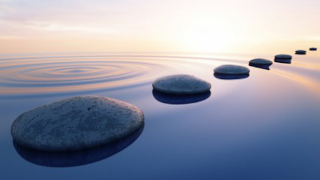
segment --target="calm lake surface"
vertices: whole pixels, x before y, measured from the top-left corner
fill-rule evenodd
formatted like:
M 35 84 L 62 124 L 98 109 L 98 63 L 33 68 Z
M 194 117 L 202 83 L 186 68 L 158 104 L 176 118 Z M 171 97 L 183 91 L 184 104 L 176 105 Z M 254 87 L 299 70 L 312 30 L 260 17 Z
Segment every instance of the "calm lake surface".
M 17 180 L 30 179 L 36 180 L 51 179 L 122 179 L 150 179 L 154 180 L 175 179 L 264 180 L 320 180 L 320 51 L 310 52 L 306 55 L 293 55 L 292 64 L 274 63 L 269 70 L 250 67 L 250 77 L 232 80 L 219 79 L 213 76 L 213 68 L 223 64 L 234 64 L 247 66 L 249 60 L 260 57 L 273 60 L 274 54 L 264 55 L 201 55 L 179 54 L 48 54 L 0 55 L 0 170 L 0 180 L 11 179 Z M 29 156 L 15 148 L 10 132 L 12 122 L 22 113 L 35 107 L 62 99 L 80 95 L 99 95 L 119 99 L 138 106 L 145 114 L 145 126 L 140 132 L 130 139 L 128 143 L 116 150 L 107 148 L 102 151 L 114 151 L 93 161 L 81 159 L 83 165 L 63 167 L 52 167 L 44 162 L 46 157 Z M 200 97 L 184 98 L 166 97 L 153 92 L 151 84 L 156 78 L 173 74 L 191 74 L 212 83 L 211 93 Z M 95 151 L 87 153 L 87 157 L 96 155 Z

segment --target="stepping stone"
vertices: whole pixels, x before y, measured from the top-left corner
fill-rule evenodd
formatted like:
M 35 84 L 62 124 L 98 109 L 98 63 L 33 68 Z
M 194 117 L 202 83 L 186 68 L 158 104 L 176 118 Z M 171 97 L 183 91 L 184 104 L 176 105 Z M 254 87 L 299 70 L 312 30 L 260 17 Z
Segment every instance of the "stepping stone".
M 292 56 L 291 55 L 283 54 L 278 54 L 280 55 L 276 55 L 274 60 L 275 62 L 284 63 L 291 63 Z
M 152 85 L 154 89 L 155 90 L 159 92 L 164 93 L 176 95 L 187 95 L 203 93 L 210 91 L 211 85 L 210 83 L 191 75 L 184 74 L 181 74 L 177 75 L 173 75 L 162 77 L 158 79 L 155 80 Z
M 272 61 L 265 59 L 259 58 L 255 58 L 257 59 L 252 59 L 249 63 L 249 65 L 269 65 L 269 66 L 273 64 Z
M 214 73 L 216 74 L 223 75 L 248 75 L 250 71 L 248 68 L 242 66 L 236 65 L 222 65 L 214 69 Z
M 269 68 L 273 63 L 272 61 L 265 59 L 259 58 L 255 58 L 257 59 L 253 59 L 249 61 L 249 66 L 257 67 L 260 68 L 269 70 Z
M 98 96 L 80 96 L 62 100 L 35 108 L 20 115 L 13 123 L 11 128 L 11 132 L 14 142 L 22 146 L 36 150 L 49 151 L 70 151 L 79 150 L 96 147 L 119 140 L 138 130 L 144 123 L 144 116 L 141 110 L 135 106 L 122 101 L 110 98 Z
M 308 49 L 311 51 L 317 51 L 317 48 L 316 47 L 312 47 Z
M 292 59 L 292 56 L 291 55 L 283 54 L 278 54 L 280 55 L 276 55 L 275 58 L 280 59 Z
M 306 51 L 304 50 L 297 50 L 296 49 L 295 54 L 301 55 L 305 55 L 306 53 Z

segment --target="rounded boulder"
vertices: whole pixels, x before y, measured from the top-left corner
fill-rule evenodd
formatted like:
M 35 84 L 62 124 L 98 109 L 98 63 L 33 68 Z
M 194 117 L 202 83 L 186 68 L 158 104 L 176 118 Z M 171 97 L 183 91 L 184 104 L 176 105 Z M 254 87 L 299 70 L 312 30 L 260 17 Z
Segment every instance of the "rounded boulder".
M 291 62 L 292 56 L 291 55 L 283 54 L 278 54 L 280 55 L 276 55 L 274 61 L 280 63 L 286 63 L 290 64 Z
M 35 108 L 20 115 L 13 123 L 11 128 L 11 132 L 14 142 L 26 147 L 38 150 L 51 151 L 66 151 L 79 150 L 96 147 L 119 140 L 133 133 L 143 126 L 144 122 L 144 115 L 140 109 L 133 105 L 116 99 L 98 96 L 80 96 L 62 100 Z
M 291 55 L 283 54 L 278 54 L 280 55 L 276 55 L 275 58 L 278 59 L 290 59 L 291 61 L 292 57 Z
M 264 65 L 269 66 L 273 64 L 272 61 L 265 59 L 259 58 L 254 59 L 250 60 L 249 65 L 262 65 L 260 66 Z
M 173 75 L 162 77 L 158 79 L 155 80 L 152 85 L 154 89 L 155 90 L 162 93 L 177 95 L 185 95 L 198 94 L 208 92 L 210 91 L 211 85 L 210 83 L 194 76 L 185 74 L 181 74 L 177 75 Z
M 296 49 L 295 54 L 301 55 L 305 55 L 306 53 L 306 51 L 304 50 L 297 50 Z

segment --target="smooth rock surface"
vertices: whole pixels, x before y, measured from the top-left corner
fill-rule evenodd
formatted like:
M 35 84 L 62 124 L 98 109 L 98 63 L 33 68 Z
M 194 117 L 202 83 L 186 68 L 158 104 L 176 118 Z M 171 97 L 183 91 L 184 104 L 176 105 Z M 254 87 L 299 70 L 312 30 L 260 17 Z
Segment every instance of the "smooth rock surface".
M 308 49 L 311 51 L 317 51 L 317 48 L 316 47 L 312 47 Z
M 158 79 L 155 80 L 152 85 L 154 89 L 155 90 L 159 92 L 170 94 L 179 95 L 187 95 L 203 93 L 210 91 L 211 85 L 210 83 L 191 75 L 184 74 L 181 74 L 177 75 L 173 75 L 162 77 Z
M 11 129 L 11 133 L 14 141 L 19 144 L 26 147 L 38 150 L 53 151 L 59 151 L 80 150 L 99 146 L 116 141 L 127 136 L 136 131 L 144 124 L 144 116 L 141 110 L 135 106 L 115 99 L 98 96 L 80 96 L 62 100 L 35 108 L 20 115 L 13 123 Z
M 278 54 L 280 55 L 276 55 L 274 61 L 280 63 L 285 63 L 290 64 L 291 62 L 292 56 L 291 55 L 283 54 Z
M 236 65 L 222 65 L 214 69 L 214 73 L 216 74 L 223 75 L 248 75 L 250 71 L 248 68 L 242 66 Z
M 272 61 L 265 59 L 259 58 L 255 58 L 257 59 L 253 59 L 249 61 L 249 65 L 271 65 L 274 63 Z
M 276 55 L 275 58 L 278 59 L 292 59 L 292 56 L 291 55 L 283 54 L 278 54 L 280 55 Z
M 304 50 L 296 50 L 295 53 L 301 55 L 307 54 L 306 53 L 306 51 Z

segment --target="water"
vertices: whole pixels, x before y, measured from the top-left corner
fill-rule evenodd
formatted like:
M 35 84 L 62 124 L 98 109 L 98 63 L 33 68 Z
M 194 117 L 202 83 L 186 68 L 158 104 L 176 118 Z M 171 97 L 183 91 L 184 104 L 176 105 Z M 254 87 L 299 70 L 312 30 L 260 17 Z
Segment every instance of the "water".
M 283 180 L 320 179 L 320 108 L 320 56 L 318 51 L 303 56 L 294 55 L 291 64 L 274 63 L 269 70 L 251 67 L 250 76 L 242 79 L 220 79 L 213 76 L 213 68 L 223 64 L 235 64 L 247 66 L 249 60 L 261 56 L 251 55 L 218 56 L 212 55 L 179 55 L 147 54 L 142 55 L 118 54 L 81 54 L 1 55 L 0 60 L 0 160 L 0 179 L 160 179 L 236 179 Z M 131 103 L 139 107 L 145 113 L 145 125 L 141 133 L 116 150 L 112 149 L 110 153 L 85 163 L 67 167 L 52 167 L 26 158 L 20 151 L 15 149 L 10 133 L 11 124 L 18 115 L 35 107 L 61 99 L 74 96 L 91 94 L 112 97 Z M 182 99 L 158 95 L 152 91 L 151 83 L 158 77 L 181 73 L 192 74 L 212 83 L 211 93 L 202 96 Z M 266 55 L 260 58 L 272 59 L 274 55 Z M 92 157 L 96 154 L 91 152 Z

